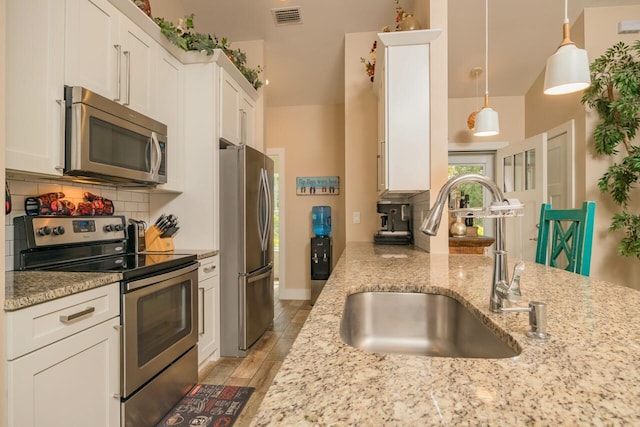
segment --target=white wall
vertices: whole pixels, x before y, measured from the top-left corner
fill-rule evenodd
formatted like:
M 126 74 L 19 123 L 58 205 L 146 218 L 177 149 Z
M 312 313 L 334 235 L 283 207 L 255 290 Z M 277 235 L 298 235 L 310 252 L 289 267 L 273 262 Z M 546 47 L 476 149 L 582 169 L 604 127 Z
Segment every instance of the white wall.
M 366 74 L 364 65 L 360 60 L 361 56 L 370 62 L 370 51 L 376 38 L 376 31 L 345 34 L 345 96 L 344 113 L 345 131 L 344 135 L 345 143 L 344 155 L 347 160 L 345 167 L 345 192 L 347 196 L 345 201 L 346 235 L 347 242 L 362 241 L 373 241 L 373 235 L 380 227 L 379 216 L 376 211 L 377 193 L 377 98 L 373 91 L 372 83 Z M 360 213 L 360 223 L 354 223 L 352 219 L 354 213 Z
M 6 127 L 6 109 L 5 111 L 6 89 L 5 85 L 6 79 L 5 62 L 6 54 L 5 48 L 6 44 L 6 36 L 4 31 L 0 31 L 0 129 L 4 130 Z M 5 314 L 3 310 L 0 313 L 0 384 L 6 385 L 6 358 L 5 341 L 4 337 L 5 333 Z M 0 179 L 4 186 L 5 176 L 5 133 L 3 130 L 0 134 L 0 153 L 4 153 L 0 158 Z M 3 387 L 5 391 L 0 399 L 0 427 L 6 426 L 6 403 L 7 399 L 6 392 L 7 388 Z M 6 28 L 6 0 L 0 0 L 0 28 Z M 5 289 L 5 278 L 4 267 L 0 264 L 0 274 L 2 286 L 0 290 Z M 4 306 L 5 295 L 5 291 L 0 291 L 0 306 Z M 5 232 L 4 227 L 0 227 L 0 241 L 5 241 Z M 0 255 L 4 258 L 6 248 L 6 244 L 0 251 Z
M 331 206 L 332 216 L 333 262 L 334 266 L 345 246 L 345 225 L 344 208 L 345 200 L 344 109 L 343 105 L 308 105 L 304 106 L 280 107 L 267 109 L 266 121 L 267 125 L 266 141 L 268 149 L 283 149 L 285 158 L 285 208 L 286 223 L 281 222 L 280 226 L 285 228 L 285 240 L 284 245 L 286 252 L 285 288 L 280 288 L 280 299 L 310 299 L 310 239 L 313 235 L 311 217 L 312 206 L 321 205 Z M 341 186 L 339 195 L 296 195 L 296 177 L 339 176 Z
M 585 158 L 585 198 L 597 202 L 592 260 L 592 277 L 619 283 L 640 290 L 640 259 L 617 256 L 617 246 L 623 232 L 612 233 L 608 231 L 612 215 L 620 209 L 612 201 L 610 195 L 600 193 L 596 183 L 613 161 L 620 162 L 622 156 L 612 159 L 606 156 L 596 156 L 593 146 L 592 134 L 599 120 L 596 113 L 587 112 L 584 131 L 586 135 L 587 151 Z M 640 5 L 633 6 L 586 9 L 584 13 L 585 39 L 585 46 L 592 61 L 604 53 L 606 49 L 619 41 L 632 45 L 638 38 L 638 34 L 617 34 L 617 23 L 622 20 L 640 17 Z M 630 212 L 640 213 L 640 191 L 637 186 L 631 192 Z M 634 146 L 640 144 L 640 137 L 635 137 Z

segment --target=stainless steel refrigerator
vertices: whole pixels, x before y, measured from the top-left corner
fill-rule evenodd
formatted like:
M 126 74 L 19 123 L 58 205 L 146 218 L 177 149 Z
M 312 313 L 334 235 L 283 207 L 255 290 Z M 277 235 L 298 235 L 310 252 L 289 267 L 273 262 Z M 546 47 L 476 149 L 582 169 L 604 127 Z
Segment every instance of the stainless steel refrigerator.
M 220 303 L 221 310 L 220 327 L 221 332 L 220 355 L 228 357 L 243 357 L 252 346 L 272 324 L 274 316 L 273 261 L 273 160 L 251 147 L 222 144 L 220 154 Z

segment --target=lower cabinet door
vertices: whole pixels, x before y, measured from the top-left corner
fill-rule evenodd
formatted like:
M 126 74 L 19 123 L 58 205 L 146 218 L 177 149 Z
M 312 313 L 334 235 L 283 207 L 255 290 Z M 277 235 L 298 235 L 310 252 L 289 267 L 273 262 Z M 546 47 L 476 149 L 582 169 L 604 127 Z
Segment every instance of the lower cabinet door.
M 216 307 L 217 297 L 216 293 L 217 289 L 216 283 L 217 277 L 213 277 L 199 282 L 199 320 L 198 363 L 202 364 L 208 360 L 214 354 L 218 347 L 216 336 L 217 320 L 217 311 Z
M 7 363 L 8 373 L 8 425 L 24 427 L 77 427 L 96 426 L 113 427 L 120 426 L 120 394 L 119 351 L 120 345 L 119 316 Z

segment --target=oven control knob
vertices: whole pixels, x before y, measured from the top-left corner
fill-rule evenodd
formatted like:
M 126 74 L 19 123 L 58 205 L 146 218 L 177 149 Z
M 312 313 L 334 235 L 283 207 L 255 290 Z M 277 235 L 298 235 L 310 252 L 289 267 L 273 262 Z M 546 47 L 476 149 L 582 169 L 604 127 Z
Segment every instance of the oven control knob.
M 114 225 L 110 224 L 108 224 L 104 226 L 103 229 L 105 232 L 110 232 L 115 230 Z
M 53 228 L 53 234 L 56 235 L 61 235 L 65 233 L 65 230 L 63 226 L 58 226 Z
M 51 228 L 48 226 L 43 226 L 38 229 L 37 232 L 38 235 L 43 236 L 50 235 L 51 233 Z
M 114 230 L 116 231 L 120 231 L 124 230 L 124 226 L 121 224 L 115 224 L 114 226 Z

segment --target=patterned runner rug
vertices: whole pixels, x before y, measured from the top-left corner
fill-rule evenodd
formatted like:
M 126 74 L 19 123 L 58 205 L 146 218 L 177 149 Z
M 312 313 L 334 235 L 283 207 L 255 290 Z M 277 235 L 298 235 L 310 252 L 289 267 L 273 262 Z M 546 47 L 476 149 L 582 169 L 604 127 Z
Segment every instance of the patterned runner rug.
M 194 426 L 203 427 L 229 427 L 233 425 L 255 389 L 251 387 L 245 387 L 203 384 L 197 384 L 187 394 L 155 427 L 167 427 L 171 426 L 190 427 Z

